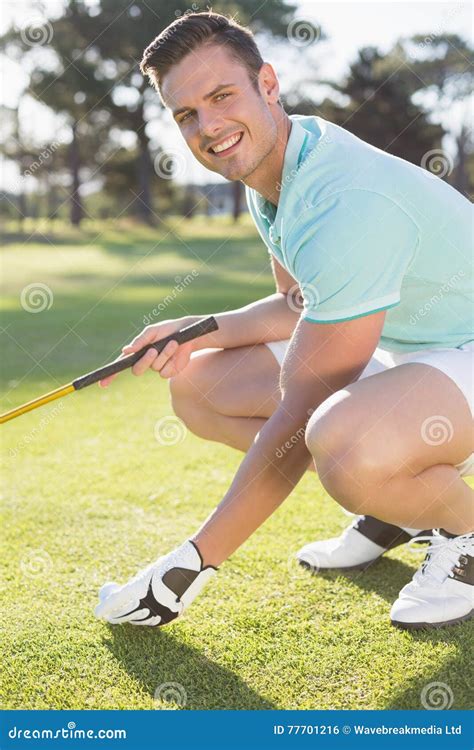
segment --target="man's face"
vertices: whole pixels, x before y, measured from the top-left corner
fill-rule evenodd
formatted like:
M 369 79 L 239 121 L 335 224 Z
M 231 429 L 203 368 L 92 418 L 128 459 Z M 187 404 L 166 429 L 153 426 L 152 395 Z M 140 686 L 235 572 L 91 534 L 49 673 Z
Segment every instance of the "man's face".
M 171 111 L 189 148 L 202 165 L 230 180 L 243 180 L 251 174 L 274 147 L 277 136 L 277 129 L 272 113 L 278 99 L 278 86 L 271 67 L 265 64 L 259 76 L 259 92 L 252 84 L 246 67 L 235 61 L 222 45 L 202 46 L 191 52 L 179 63 L 173 66 L 163 79 L 161 87 L 161 94 L 166 105 Z

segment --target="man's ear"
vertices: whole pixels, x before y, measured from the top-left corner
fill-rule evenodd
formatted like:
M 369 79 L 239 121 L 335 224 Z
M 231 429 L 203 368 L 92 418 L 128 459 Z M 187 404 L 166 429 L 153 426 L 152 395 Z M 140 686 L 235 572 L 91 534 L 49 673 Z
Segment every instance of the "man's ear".
M 274 104 L 278 103 L 280 96 L 280 90 L 278 78 L 271 64 L 265 62 L 260 69 L 258 78 L 259 88 L 262 96 L 268 104 Z

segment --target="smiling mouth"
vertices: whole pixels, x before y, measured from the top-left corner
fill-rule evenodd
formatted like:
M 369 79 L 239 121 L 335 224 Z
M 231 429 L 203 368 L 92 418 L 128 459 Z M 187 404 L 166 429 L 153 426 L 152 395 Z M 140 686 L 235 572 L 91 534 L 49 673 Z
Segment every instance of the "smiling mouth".
M 208 152 L 215 156 L 220 157 L 226 155 L 236 148 L 242 139 L 243 135 L 243 132 L 240 132 L 233 135 L 208 149 Z

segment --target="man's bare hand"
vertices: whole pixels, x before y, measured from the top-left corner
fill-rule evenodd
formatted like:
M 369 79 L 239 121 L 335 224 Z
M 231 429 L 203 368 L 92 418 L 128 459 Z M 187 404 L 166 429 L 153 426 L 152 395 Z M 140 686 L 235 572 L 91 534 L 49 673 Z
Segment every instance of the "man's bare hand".
M 193 340 L 180 345 L 175 341 L 170 341 L 159 355 L 156 350 L 151 349 L 133 365 L 131 369 L 132 373 L 137 376 L 142 375 L 146 370 L 151 369 L 158 373 L 164 378 L 170 378 L 181 372 L 188 364 L 193 348 Z M 123 347 L 120 359 L 138 351 L 146 345 L 151 344 L 199 320 L 199 316 L 193 317 L 189 317 L 166 321 L 148 326 L 127 345 Z M 118 373 L 99 380 L 99 386 L 105 388 L 114 380 Z

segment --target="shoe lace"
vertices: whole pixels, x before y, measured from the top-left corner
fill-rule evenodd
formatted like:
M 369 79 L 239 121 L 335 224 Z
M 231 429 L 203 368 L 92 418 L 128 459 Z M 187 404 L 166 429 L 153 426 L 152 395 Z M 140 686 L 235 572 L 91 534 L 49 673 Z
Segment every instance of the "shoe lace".
M 411 540 L 407 545 L 407 547 L 414 550 L 419 542 L 429 542 L 429 546 L 424 560 L 420 568 L 415 574 L 413 580 L 419 583 L 426 583 L 426 579 L 431 579 L 433 582 L 440 583 L 444 582 L 459 562 L 461 556 L 466 554 L 471 551 L 474 538 L 473 532 L 451 538 L 447 538 L 438 532 L 438 530 L 434 530 L 432 535 L 419 536 Z

